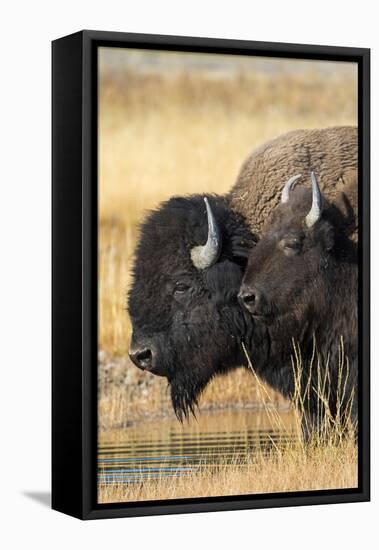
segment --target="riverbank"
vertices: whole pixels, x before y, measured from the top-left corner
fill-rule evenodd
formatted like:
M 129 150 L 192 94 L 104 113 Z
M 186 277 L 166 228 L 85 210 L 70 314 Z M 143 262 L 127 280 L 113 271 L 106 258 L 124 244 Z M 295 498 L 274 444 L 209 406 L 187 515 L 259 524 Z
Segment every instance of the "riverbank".
M 100 352 L 98 358 L 98 415 L 100 432 L 129 426 L 144 419 L 161 418 L 175 418 L 172 408 L 169 388 L 166 379 L 148 374 L 137 369 L 131 362 L 127 356 L 113 356 L 105 352 Z M 270 407 L 281 410 L 288 410 L 291 404 L 275 391 L 267 387 L 263 392 L 250 370 L 242 368 L 212 380 L 201 396 L 199 402 L 199 412 L 225 408 L 238 409 L 263 409 Z
M 261 453 L 253 454 L 243 462 L 225 462 L 216 468 L 211 467 L 195 472 L 188 477 L 183 476 L 175 478 L 161 477 L 155 480 L 140 483 L 126 484 L 99 485 L 98 498 L 100 503 L 129 502 L 183 498 L 254 494 L 318 490 L 356 488 L 358 483 L 358 452 L 353 437 L 335 446 L 314 446 L 306 449 L 301 443 L 290 445 L 281 450 L 274 450 L 268 455 Z

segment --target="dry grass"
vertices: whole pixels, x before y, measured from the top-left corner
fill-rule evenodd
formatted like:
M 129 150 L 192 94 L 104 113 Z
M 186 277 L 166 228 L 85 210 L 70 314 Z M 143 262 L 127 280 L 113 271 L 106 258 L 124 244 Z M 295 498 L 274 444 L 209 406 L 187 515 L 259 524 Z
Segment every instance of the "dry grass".
M 168 386 L 166 380 L 140 371 L 133 366 L 127 358 L 113 358 L 105 357 L 99 364 L 99 428 L 101 432 L 127 426 L 144 418 L 149 419 L 157 417 L 174 418 Z M 263 395 L 250 372 L 242 368 L 226 375 L 215 379 L 207 386 L 201 398 L 199 416 L 202 411 L 220 409 L 231 407 L 239 409 L 251 409 L 268 407 L 279 409 L 289 408 L 289 404 L 283 397 L 273 390 L 267 389 L 267 393 Z
M 242 162 L 253 148 L 282 133 L 294 129 L 357 123 L 357 78 L 339 72 L 324 74 L 314 72 L 287 74 L 241 73 L 232 77 L 213 79 L 193 70 L 189 72 L 157 75 L 129 72 L 114 78 L 107 74 L 100 80 L 99 207 L 99 347 L 102 357 L 99 370 L 99 419 L 100 437 L 105 436 L 114 426 L 125 426 L 147 417 L 172 416 L 166 382 L 160 378 L 147 376 L 131 366 L 126 356 L 131 332 L 130 322 L 126 309 L 126 295 L 131 282 L 131 263 L 138 236 L 138 226 L 147 211 L 172 195 L 205 192 L 225 193 L 233 185 Z M 248 494 L 355 487 L 357 483 L 357 449 L 352 434 L 333 442 L 313 442 L 307 449 L 300 443 L 289 445 L 268 455 L 254 454 L 242 463 L 222 464 L 217 468 L 203 468 L 189 478 L 160 479 L 139 484 L 99 486 L 99 502 L 113 502 L 240 494 Z M 273 427 L 280 428 L 280 416 L 275 412 L 279 406 L 289 405 L 281 397 L 265 387 L 248 372 L 242 369 L 213 381 L 203 394 L 200 405 L 204 410 L 219 407 L 252 407 L 258 403 L 269 410 Z
M 252 149 L 267 140 L 292 129 L 329 126 L 337 124 L 355 124 L 357 120 L 356 80 L 340 73 L 325 75 L 310 72 L 290 75 L 241 73 L 233 78 L 212 79 L 203 74 L 194 72 L 162 76 L 129 72 L 116 80 L 105 76 L 100 83 L 99 201 L 100 213 L 100 302 L 99 347 L 113 355 L 124 355 L 128 348 L 131 326 L 125 307 L 127 290 L 131 282 L 130 267 L 138 235 L 137 225 L 143 220 L 146 210 L 156 207 L 163 200 L 175 194 L 185 194 L 205 191 L 223 193 L 231 188 L 243 161 Z
M 295 381 L 295 392 L 292 405 L 296 411 L 293 415 L 281 414 L 267 389 L 260 381 L 247 354 L 251 379 L 255 380 L 256 400 L 265 405 L 265 412 L 256 415 L 255 423 L 265 430 L 282 434 L 284 440 L 275 442 L 269 454 L 262 447 L 243 458 L 237 454 L 231 459 L 226 456 L 217 465 L 205 463 L 194 469 L 188 477 L 182 475 L 168 479 L 163 475 L 154 481 L 141 478 L 140 482 L 129 484 L 98 484 L 98 498 L 100 503 L 145 501 L 175 498 L 189 498 L 232 495 L 237 495 L 353 488 L 358 487 L 358 453 L 353 426 L 342 414 L 342 402 L 351 398 L 346 393 L 345 375 L 349 368 L 349 362 L 344 353 L 344 345 L 341 339 L 338 369 L 340 382 L 337 389 L 337 413 L 334 417 L 327 406 L 329 389 L 316 347 L 310 362 L 310 373 L 314 367 L 316 377 L 303 389 L 299 379 L 305 366 L 298 347 L 294 342 L 293 364 Z M 306 412 L 306 397 L 313 389 L 325 407 L 319 417 L 319 431 L 314 433 L 306 445 L 301 436 L 301 421 Z M 236 426 L 234 416 L 226 414 L 222 426 L 225 433 L 232 433 Z M 207 433 L 214 421 L 201 418 L 198 433 Z M 117 441 L 117 436 L 105 432 L 101 438 L 102 442 Z M 137 424 L 130 434 L 131 439 L 140 431 Z M 170 422 L 165 427 L 170 431 Z
M 100 485 L 98 491 L 99 503 L 144 501 L 161 499 L 254 494 L 332 489 L 357 487 L 358 480 L 357 457 L 357 448 L 352 439 L 347 439 L 338 446 L 317 446 L 306 449 L 300 444 L 289 446 L 278 452 L 273 452 L 268 456 L 264 454 L 253 455 L 240 465 L 237 460 L 234 464 L 226 463 L 215 467 L 203 468 L 189 477 L 180 477 L 173 480 L 162 477 L 156 480 L 128 485 L 117 484 L 111 485 Z
M 309 377 L 309 384 L 302 385 L 300 381 L 305 365 L 298 346 L 294 343 L 293 363 L 295 382 L 295 390 L 292 405 L 294 411 L 293 417 L 281 414 L 271 395 L 257 377 L 250 359 L 245 351 L 251 372 L 250 377 L 255 383 L 255 397 L 257 402 L 265 405 L 265 413 L 258 415 L 261 426 L 273 433 L 281 433 L 283 440 L 275 442 L 269 454 L 261 448 L 243 458 L 237 454 L 230 460 L 229 456 L 216 465 L 203 464 L 187 477 L 182 475 L 168 479 L 163 475 L 155 480 L 147 480 L 141 477 L 141 482 L 129 484 L 98 484 L 98 498 L 100 503 L 159 500 L 164 499 L 289 492 L 330 489 L 355 488 L 358 484 L 358 453 L 353 425 L 342 413 L 342 403 L 346 400 L 349 404 L 353 394 L 347 395 L 344 380 L 349 368 L 349 362 L 344 353 L 344 346 L 341 338 L 338 369 L 337 414 L 333 416 L 328 406 L 329 391 L 328 382 L 328 365 L 323 369 L 316 348 L 310 362 L 310 374 L 314 370 L 315 377 Z M 318 420 L 319 431 L 313 432 L 310 441 L 305 443 L 302 437 L 302 420 L 306 414 L 306 400 L 310 391 L 315 391 L 324 407 L 319 411 Z M 222 426 L 226 433 L 232 433 L 236 426 L 233 416 L 226 415 Z M 202 418 L 199 433 L 212 433 L 212 425 L 206 427 Z M 101 441 L 115 441 L 118 437 L 103 435 Z M 170 424 L 163 424 L 162 429 L 170 429 Z M 133 439 L 133 430 L 130 435 Z

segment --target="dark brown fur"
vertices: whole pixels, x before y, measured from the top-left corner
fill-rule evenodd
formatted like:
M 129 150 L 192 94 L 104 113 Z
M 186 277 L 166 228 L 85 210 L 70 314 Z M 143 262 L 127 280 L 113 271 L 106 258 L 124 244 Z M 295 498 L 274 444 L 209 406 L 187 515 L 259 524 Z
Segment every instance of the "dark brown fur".
M 209 268 L 202 271 L 195 268 L 190 257 L 192 247 L 205 243 L 207 236 L 207 222 L 203 196 L 178 197 L 170 199 L 147 217 L 141 228 L 141 234 L 134 265 L 134 280 L 129 296 L 129 311 L 133 326 L 132 349 L 140 350 L 138 366 L 152 373 L 164 376 L 169 380 L 174 408 L 179 418 L 193 410 L 199 394 L 214 376 L 246 364 L 241 342 L 246 341 L 263 378 L 289 396 L 291 380 L 281 369 L 283 358 L 289 355 L 279 336 L 274 342 L 265 325 L 254 321 L 237 299 L 249 252 L 263 226 L 264 221 L 278 202 L 282 186 L 289 176 L 300 172 L 304 174 L 304 182 L 311 169 L 316 169 L 328 197 L 341 202 L 346 214 L 341 220 L 347 233 L 354 232 L 357 210 L 355 198 L 357 171 L 357 132 L 355 128 L 344 127 L 319 130 L 301 130 L 284 135 L 256 150 L 244 164 L 235 185 L 227 196 L 221 197 L 207 195 L 222 236 L 222 250 L 217 262 Z
M 311 228 L 306 227 L 305 218 L 311 206 L 312 196 L 310 188 L 297 188 L 291 193 L 289 202 L 278 206 L 268 221 L 259 242 L 251 252 L 240 293 L 246 300 L 245 305 L 257 323 L 266 326 L 267 337 L 273 345 L 269 360 L 258 365 L 259 374 L 280 391 L 290 397 L 294 390 L 294 377 L 290 360 L 294 353 L 293 342 L 299 344 L 303 365 L 302 381 L 305 388 L 309 375 L 310 364 L 315 344 L 322 372 L 328 371 L 330 379 L 328 387 L 330 411 L 335 415 L 337 411 L 337 392 L 341 342 L 350 365 L 350 372 L 344 371 L 344 382 L 347 386 L 343 411 L 348 409 L 348 400 L 354 389 L 353 418 L 357 415 L 356 386 L 358 366 L 358 278 L 356 245 L 343 230 L 345 217 L 335 205 L 326 204 L 321 219 Z M 315 391 L 311 391 L 308 405 L 309 421 L 315 424 L 315 416 L 319 401 Z M 269 364 L 271 357 L 279 372 Z M 250 347 L 254 362 L 254 343 Z M 346 204 L 349 211 L 352 205 Z M 316 384 L 313 378 L 312 387 Z

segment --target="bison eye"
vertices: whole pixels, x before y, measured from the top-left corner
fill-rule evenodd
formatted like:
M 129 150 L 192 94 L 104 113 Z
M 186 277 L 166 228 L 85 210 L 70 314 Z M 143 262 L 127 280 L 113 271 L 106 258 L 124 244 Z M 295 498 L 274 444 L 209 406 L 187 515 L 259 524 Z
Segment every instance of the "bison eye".
M 177 282 L 179 283 L 176 283 L 174 291 L 178 294 L 182 294 L 186 292 L 190 289 L 190 286 L 188 284 L 181 282 Z
M 279 247 L 283 250 L 286 255 L 291 256 L 289 255 L 294 255 L 300 251 L 301 245 L 301 241 L 297 239 L 284 239 L 279 242 Z

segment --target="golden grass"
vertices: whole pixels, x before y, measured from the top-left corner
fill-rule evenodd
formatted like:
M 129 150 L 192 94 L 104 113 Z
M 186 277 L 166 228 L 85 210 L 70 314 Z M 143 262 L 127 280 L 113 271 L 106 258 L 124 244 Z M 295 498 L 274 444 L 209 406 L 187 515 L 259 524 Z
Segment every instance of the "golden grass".
M 231 188 L 243 161 L 252 149 L 267 140 L 292 129 L 329 126 L 337 124 L 355 124 L 357 120 L 356 78 L 352 74 L 333 72 L 327 75 L 315 72 L 286 74 L 241 73 L 231 77 L 213 79 L 201 72 L 192 72 L 156 75 L 128 72 L 116 79 L 106 75 L 100 81 L 99 116 L 99 349 L 106 353 L 110 364 L 115 359 L 126 357 L 131 333 L 131 326 L 126 307 L 126 295 L 131 282 L 131 266 L 138 235 L 138 224 L 142 221 L 147 210 L 158 206 L 161 201 L 173 195 L 207 191 L 223 193 Z M 141 414 L 162 414 L 170 409 L 165 382 L 155 377 L 145 384 L 140 375 L 131 375 L 129 382 L 100 388 L 100 425 L 107 428 Z M 255 395 L 255 381 L 241 371 L 214 381 L 202 396 L 201 406 L 208 407 L 224 404 L 250 404 Z M 125 359 L 124 369 L 136 371 Z
M 269 433 L 281 434 L 282 439 L 272 442 L 272 449 L 267 453 L 261 447 L 244 457 L 236 453 L 232 458 L 224 456 L 217 465 L 205 463 L 193 470 L 188 477 L 182 475 L 168 479 L 163 475 L 154 480 L 147 480 L 141 475 L 141 481 L 129 484 L 98 484 L 98 499 L 100 503 L 144 501 L 165 499 L 254 494 L 348 488 L 356 488 L 358 483 L 358 454 L 353 423 L 341 413 L 344 400 L 349 403 L 353 395 L 347 395 L 345 380 L 350 364 L 344 353 L 344 344 L 341 338 L 338 370 L 338 386 L 336 390 L 337 414 L 332 415 L 328 405 L 329 392 L 328 381 L 328 367 L 322 368 L 315 343 L 313 356 L 310 360 L 310 374 L 314 368 L 314 378 L 309 377 L 309 383 L 302 385 L 301 380 L 304 364 L 298 346 L 294 343 L 293 363 L 295 383 L 295 390 L 292 402 L 293 414 L 281 413 L 271 394 L 258 378 L 245 348 L 250 370 L 249 376 L 255 383 L 255 398 L 257 403 L 264 404 L 264 412 L 245 413 L 242 420 L 229 411 L 221 419 L 223 433 L 232 433 L 236 430 L 250 430 L 252 424 Z M 308 443 L 302 437 L 302 421 L 307 412 L 306 400 L 310 391 L 315 391 L 321 403 L 325 405 L 318 415 L 318 431 L 312 433 Z M 153 450 L 155 438 L 163 440 L 172 429 L 172 423 L 158 421 L 155 429 L 150 427 L 144 443 L 148 442 Z M 206 417 L 200 419 L 198 427 L 191 426 L 191 431 L 200 434 L 218 432 L 220 417 Z M 102 432 L 99 443 L 120 443 L 125 436 L 119 432 L 111 433 Z M 140 422 L 128 432 L 132 441 L 139 432 Z M 242 397 L 245 393 L 240 387 Z
M 110 436 L 112 428 L 134 424 L 136 430 L 146 418 L 160 417 L 163 431 L 173 416 L 166 380 L 140 373 L 127 359 L 131 327 L 126 308 L 126 295 L 131 282 L 131 266 L 138 235 L 138 226 L 147 211 L 174 194 L 185 194 L 205 191 L 223 193 L 231 189 L 243 161 L 253 148 L 284 132 L 296 129 L 357 123 L 357 81 L 353 74 L 331 72 L 327 75 L 315 72 L 284 74 L 242 72 L 232 77 L 212 79 L 205 74 L 193 72 L 156 75 L 128 72 L 116 79 L 107 74 L 100 80 L 99 115 L 99 348 L 101 352 L 99 371 L 99 438 Z M 353 435 L 315 442 L 305 448 L 299 441 L 266 455 L 260 453 L 249 456 L 246 461 L 221 464 L 216 468 L 204 467 L 189 478 L 160 479 L 139 484 L 99 486 L 99 502 L 122 502 L 189 497 L 264 493 L 357 487 L 357 449 Z M 220 407 L 247 408 L 259 405 L 265 407 L 275 430 L 283 428 L 278 408 L 288 406 L 284 399 L 264 385 L 246 370 L 241 369 L 211 382 L 200 400 L 202 411 Z
M 332 74 L 327 76 L 314 73 L 286 75 L 254 75 L 242 73 L 236 77 L 214 80 L 194 72 L 190 74 L 158 76 L 129 73 L 122 79 L 105 78 L 100 83 L 99 127 L 100 131 L 99 156 L 100 268 L 100 311 L 99 348 L 119 355 L 126 352 L 130 335 L 130 323 L 125 308 L 127 290 L 130 284 L 130 267 L 138 236 L 137 225 L 142 221 L 147 210 L 158 206 L 161 201 L 175 194 L 185 194 L 205 191 L 223 193 L 230 189 L 236 179 L 240 166 L 251 150 L 265 141 L 291 129 L 329 126 L 339 124 L 355 124 L 357 120 L 356 80 Z
M 356 488 L 358 483 L 357 449 L 353 439 L 346 439 L 337 446 L 318 446 L 306 448 L 299 443 L 295 445 L 289 445 L 283 449 L 267 455 L 260 453 L 252 455 L 240 465 L 237 460 L 231 464 L 226 462 L 216 467 L 206 467 L 192 474 L 189 478 L 183 477 L 168 479 L 163 477 L 146 482 L 127 485 L 119 484 L 98 486 L 98 503 L 145 501 L 163 499 L 255 494 L 347 488 Z

